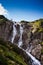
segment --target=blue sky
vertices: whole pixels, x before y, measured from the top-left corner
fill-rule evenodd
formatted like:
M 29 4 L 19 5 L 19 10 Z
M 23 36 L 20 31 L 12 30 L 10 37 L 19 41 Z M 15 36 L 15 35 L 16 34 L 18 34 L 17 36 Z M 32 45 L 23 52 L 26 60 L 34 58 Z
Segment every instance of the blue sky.
M 0 0 L 0 5 L 1 3 L 3 7 L 8 11 L 8 15 L 4 15 L 8 18 L 16 21 L 26 20 L 29 21 L 35 20 L 41 18 L 43 18 L 43 0 Z

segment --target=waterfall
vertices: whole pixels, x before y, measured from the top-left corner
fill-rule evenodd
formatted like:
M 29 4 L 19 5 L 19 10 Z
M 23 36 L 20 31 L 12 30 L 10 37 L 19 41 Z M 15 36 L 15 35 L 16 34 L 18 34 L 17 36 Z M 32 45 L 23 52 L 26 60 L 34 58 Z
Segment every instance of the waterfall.
M 31 51 L 33 47 L 32 46 L 30 47 L 28 46 L 26 50 L 26 51 L 31 52 Z
M 22 38 L 23 28 L 20 24 L 20 38 L 18 43 L 18 47 L 22 46 Z
M 13 43 L 15 36 L 17 32 L 15 26 L 16 24 L 14 22 L 13 29 L 13 35 L 11 43 L 12 42 Z
M 26 52 L 28 55 L 32 60 L 32 65 L 41 65 L 41 63 L 33 56 L 28 52 L 26 50 Z
M 26 50 L 22 49 L 24 48 L 18 47 L 20 48 L 25 52 L 26 52 L 27 55 L 31 58 L 32 64 L 33 65 L 41 65 L 40 61 L 39 61 L 33 56 Z
M 40 61 L 39 61 L 33 56 L 28 52 L 28 48 L 27 50 L 23 50 L 25 49 L 21 48 L 22 45 L 22 39 L 23 27 L 22 28 L 21 24 L 19 24 L 20 26 L 20 38 L 18 44 L 19 49 L 20 47 L 25 53 L 26 51 L 26 54 L 30 57 L 32 61 L 32 65 L 41 65 Z M 17 31 L 15 27 L 15 23 L 13 26 L 13 32 L 12 43 L 13 43 L 15 36 L 17 32 Z

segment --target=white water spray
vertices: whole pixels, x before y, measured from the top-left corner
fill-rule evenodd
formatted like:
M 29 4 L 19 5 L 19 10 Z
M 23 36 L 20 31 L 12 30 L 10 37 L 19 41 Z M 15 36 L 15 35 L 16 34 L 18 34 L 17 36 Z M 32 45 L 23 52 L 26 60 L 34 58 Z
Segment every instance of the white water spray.
M 15 26 L 17 24 L 14 24 L 13 27 L 13 35 L 11 43 L 12 42 L 13 43 L 15 36 L 17 32 Z
M 23 28 L 20 24 L 20 38 L 18 43 L 18 47 L 22 46 L 22 36 L 23 32 Z
M 30 58 L 31 58 L 33 62 L 32 61 L 32 65 L 41 65 L 41 63 L 33 56 L 28 52 L 26 50 L 26 52 Z

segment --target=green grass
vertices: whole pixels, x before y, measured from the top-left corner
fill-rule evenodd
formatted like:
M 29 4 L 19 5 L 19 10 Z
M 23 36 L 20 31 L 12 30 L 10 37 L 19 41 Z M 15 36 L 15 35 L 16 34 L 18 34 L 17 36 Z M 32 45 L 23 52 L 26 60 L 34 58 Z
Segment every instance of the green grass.
M 38 19 L 40 20 L 37 20 L 31 23 L 32 24 L 34 29 L 36 28 L 36 32 L 43 32 L 43 19 Z
M 12 50 L 14 49 L 9 48 L 12 46 L 15 46 L 11 44 L 11 46 L 9 42 L 9 45 L 7 44 L 8 42 L 7 43 L 2 41 L 0 41 L 0 62 L 1 64 L 0 65 L 27 65 L 26 62 L 25 62 L 23 57 L 16 52 Z M 11 49 L 11 50 L 10 51 L 10 49 Z

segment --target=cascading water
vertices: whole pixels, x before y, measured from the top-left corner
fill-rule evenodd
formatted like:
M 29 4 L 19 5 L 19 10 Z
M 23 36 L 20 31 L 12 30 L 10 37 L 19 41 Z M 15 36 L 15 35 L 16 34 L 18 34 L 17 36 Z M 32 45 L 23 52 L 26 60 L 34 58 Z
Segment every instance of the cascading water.
M 22 38 L 23 28 L 20 24 L 20 38 L 18 43 L 18 47 L 22 46 Z
M 26 51 L 31 52 L 31 51 L 33 47 L 32 46 L 30 47 L 28 46 L 26 50 Z
M 40 61 L 39 61 L 33 56 L 28 52 L 28 48 L 27 50 L 23 50 L 25 49 L 21 48 L 22 45 L 22 39 L 23 27 L 22 28 L 21 24 L 19 24 L 20 26 L 20 38 L 18 44 L 19 49 L 20 47 L 25 53 L 26 51 L 26 54 L 30 57 L 32 61 L 32 65 L 41 65 Z M 13 32 L 12 43 L 13 43 L 15 36 L 17 32 L 15 26 L 13 24 Z
M 28 55 L 32 60 L 32 65 L 41 65 L 41 63 L 33 56 L 28 52 L 26 50 L 26 52 Z
M 16 24 L 14 22 L 13 29 L 13 35 L 11 43 L 12 42 L 13 43 L 15 36 L 17 32 L 15 26 Z

